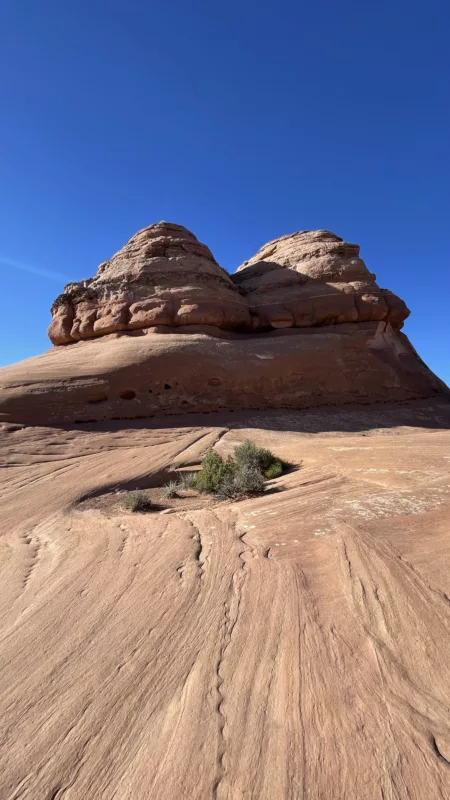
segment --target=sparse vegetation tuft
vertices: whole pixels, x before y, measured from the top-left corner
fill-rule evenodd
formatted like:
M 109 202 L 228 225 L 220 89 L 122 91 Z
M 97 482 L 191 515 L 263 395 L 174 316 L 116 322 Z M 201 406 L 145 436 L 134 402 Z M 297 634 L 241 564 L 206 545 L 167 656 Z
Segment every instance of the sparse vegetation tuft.
M 225 461 L 215 450 L 210 450 L 204 457 L 201 468 L 195 478 L 196 489 L 202 492 L 214 494 L 221 499 L 232 499 L 259 494 L 264 491 L 265 480 L 280 476 L 283 470 L 283 462 L 272 454 L 270 450 L 258 447 L 248 440 L 235 449 L 234 456 L 229 456 Z
M 164 487 L 164 495 L 166 499 L 172 499 L 176 497 L 177 497 L 178 491 L 178 485 L 176 481 L 169 481 Z
M 178 484 L 179 490 L 192 490 L 197 488 L 197 473 L 193 472 L 187 472 L 181 474 Z
M 127 493 L 124 497 L 123 502 L 124 508 L 134 513 L 139 512 L 147 512 L 153 509 L 151 500 L 144 491 L 136 490 Z

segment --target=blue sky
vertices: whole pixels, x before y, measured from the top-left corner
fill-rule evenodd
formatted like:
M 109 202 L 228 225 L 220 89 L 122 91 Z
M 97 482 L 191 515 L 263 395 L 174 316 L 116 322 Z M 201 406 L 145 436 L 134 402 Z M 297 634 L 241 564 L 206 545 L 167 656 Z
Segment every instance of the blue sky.
M 423 359 L 449 383 L 450 209 L 450 54 L 448 44 L 450 9 L 448 2 L 391 0 L 375 3 L 320 1 L 313 3 L 244 0 L 219 3 L 173 0 L 168 4 L 123 0 L 39 0 L 0 1 L 0 180 L 1 190 L 0 243 L 1 308 L 0 364 L 11 363 L 48 349 L 49 306 L 66 281 L 88 277 L 140 227 L 165 219 L 185 225 L 210 246 L 218 261 L 231 272 L 269 239 L 300 229 L 325 228 L 361 245 L 362 256 L 381 284 L 403 296 L 413 313 L 404 328 Z

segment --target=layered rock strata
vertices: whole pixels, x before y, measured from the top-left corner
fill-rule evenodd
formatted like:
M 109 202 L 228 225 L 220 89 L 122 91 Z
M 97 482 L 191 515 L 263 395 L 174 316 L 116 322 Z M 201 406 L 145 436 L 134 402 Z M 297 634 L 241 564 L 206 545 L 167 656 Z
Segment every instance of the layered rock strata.
M 377 286 L 374 275 L 370 273 L 359 255 L 360 246 L 347 243 L 330 231 L 304 231 L 282 237 L 266 244 L 255 256 L 241 265 L 233 277 L 233 281 L 247 300 L 254 327 L 270 328 L 301 327 L 367 321 L 384 321 L 399 329 L 410 312 L 403 301 L 391 292 Z
M 52 322 L 49 329 L 49 336 L 54 345 L 67 344 L 120 331 L 147 328 L 157 325 L 173 326 L 203 324 L 231 330 L 249 327 L 250 317 L 248 306 L 233 283 L 228 273 L 217 264 L 209 249 L 184 227 L 165 222 L 161 222 L 144 229 L 135 234 L 124 247 L 109 260 L 100 265 L 94 278 L 68 285 L 52 306 Z
M 320 406 L 407 400 L 439 394 L 443 387 L 416 355 L 406 337 L 383 323 L 368 322 L 357 325 L 346 324 L 245 335 L 195 328 L 162 333 L 162 328 L 147 331 L 137 336 L 118 334 L 54 350 L 0 371 L 0 421 L 54 424 L 225 410 L 277 408 L 297 409 Z
M 245 331 L 381 320 L 399 328 L 409 312 L 402 300 L 390 292 L 379 287 L 359 256 L 359 246 L 347 243 L 329 231 L 305 231 L 282 237 L 266 245 L 231 276 L 219 266 L 208 248 L 183 226 L 162 222 L 139 231 L 118 253 L 100 266 L 95 277 L 81 282 L 69 284 L 53 304 L 49 337 L 56 346 L 121 331 L 163 326 L 210 325 L 221 329 Z
M 301 232 L 270 242 L 230 277 L 217 263 L 208 248 L 183 227 L 163 222 L 140 231 L 110 260 L 100 266 L 94 278 L 68 285 L 54 303 L 49 334 L 56 347 L 46 354 L 0 370 L 0 421 L 53 424 L 240 409 L 291 408 L 407 400 L 447 393 L 446 386 L 425 366 L 400 328 L 409 312 L 402 300 L 379 286 L 359 256 L 359 248 L 326 231 Z

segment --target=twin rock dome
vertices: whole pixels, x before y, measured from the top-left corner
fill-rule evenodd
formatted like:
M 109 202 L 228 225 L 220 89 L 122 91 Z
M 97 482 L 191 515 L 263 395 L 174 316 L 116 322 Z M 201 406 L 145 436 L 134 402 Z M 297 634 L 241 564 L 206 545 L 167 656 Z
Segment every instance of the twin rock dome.
M 53 305 L 49 337 L 56 346 L 117 332 L 162 326 L 173 328 L 195 325 L 212 326 L 221 330 L 246 332 L 367 321 L 385 321 L 398 328 L 409 313 L 404 303 L 389 291 L 379 288 L 359 255 L 359 246 L 347 243 L 329 231 L 304 231 L 283 237 L 267 244 L 252 258 L 242 264 L 234 275 L 230 275 L 218 265 L 209 249 L 184 227 L 162 221 L 136 233 L 120 251 L 100 266 L 95 277 L 78 283 L 69 284 Z
M 95 277 L 68 285 L 53 303 L 49 336 L 55 347 L 42 355 L 0 370 L 0 420 L 49 425 L 223 410 L 281 408 L 299 409 L 316 406 L 410 400 L 448 392 L 445 386 L 425 365 L 400 329 L 409 312 L 401 298 L 379 287 L 359 255 L 359 247 L 327 231 L 301 231 L 269 242 L 231 276 L 219 266 L 209 249 L 183 226 L 162 222 L 138 231 L 120 251 L 99 267 Z

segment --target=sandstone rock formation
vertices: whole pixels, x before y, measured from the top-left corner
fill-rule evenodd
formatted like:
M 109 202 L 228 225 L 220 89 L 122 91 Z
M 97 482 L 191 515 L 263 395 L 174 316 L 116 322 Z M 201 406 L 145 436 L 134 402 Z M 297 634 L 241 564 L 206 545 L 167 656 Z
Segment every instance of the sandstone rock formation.
M 109 260 L 101 264 L 94 278 L 65 286 L 65 292 L 56 299 L 52 308 L 53 319 L 49 329 L 49 336 L 54 345 L 66 344 L 119 331 L 147 328 L 157 325 L 174 326 L 195 324 L 210 325 L 231 330 L 249 326 L 250 317 L 246 302 L 241 297 L 227 272 L 218 265 L 208 248 L 184 227 L 164 222 L 146 228 L 135 234 L 124 247 Z
M 40 356 L 0 370 L 0 581 L 0 712 L 3 725 L 0 753 L 0 798 L 12 800 L 176 800 L 262 798 L 273 800 L 429 800 L 450 798 L 450 528 L 450 406 L 442 383 L 427 369 L 399 328 L 407 312 L 401 302 L 378 288 L 358 257 L 358 249 L 320 231 L 278 239 L 230 278 L 215 263 L 209 252 L 183 229 L 165 224 L 141 232 L 91 280 L 69 286 L 55 306 L 51 335 L 60 344 Z M 260 495 L 232 504 L 181 495 L 148 514 L 130 514 L 122 508 L 121 490 L 159 488 L 182 471 L 195 469 L 212 446 L 226 457 L 248 438 L 292 465 Z M 164 414 L 222 410 L 217 414 Z
M 402 300 L 379 286 L 359 256 L 359 248 L 326 231 L 299 232 L 271 242 L 230 276 L 217 264 L 208 248 L 183 227 L 164 222 L 140 230 L 113 258 L 100 266 L 94 278 L 68 285 L 53 305 L 49 337 L 58 346 L 48 353 L 0 371 L 0 420 L 54 424 L 225 409 L 302 408 L 321 405 L 397 401 L 432 396 L 448 390 L 427 368 L 400 329 L 409 312 Z
M 364 321 L 384 321 L 399 329 L 409 312 L 403 301 L 392 293 L 377 286 L 374 275 L 370 273 L 359 255 L 359 246 L 347 243 L 330 231 L 302 231 L 276 239 L 262 247 L 255 256 L 241 265 L 233 277 L 235 283 L 246 297 L 255 327 L 271 328 L 302 327 Z
M 227 330 L 248 331 L 366 321 L 384 321 L 399 328 L 409 313 L 403 301 L 387 290 L 380 289 L 359 256 L 359 246 L 347 243 L 329 231 L 302 231 L 270 242 L 231 276 L 217 264 L 209 249 L 184 227 L 161 221 L 140 231 L 115 255 L 100 266 L 94 278 L 69 285 L 53 304 L 49 337 L 56 346 L 121 331 L 163 326 L 207 325 Z

